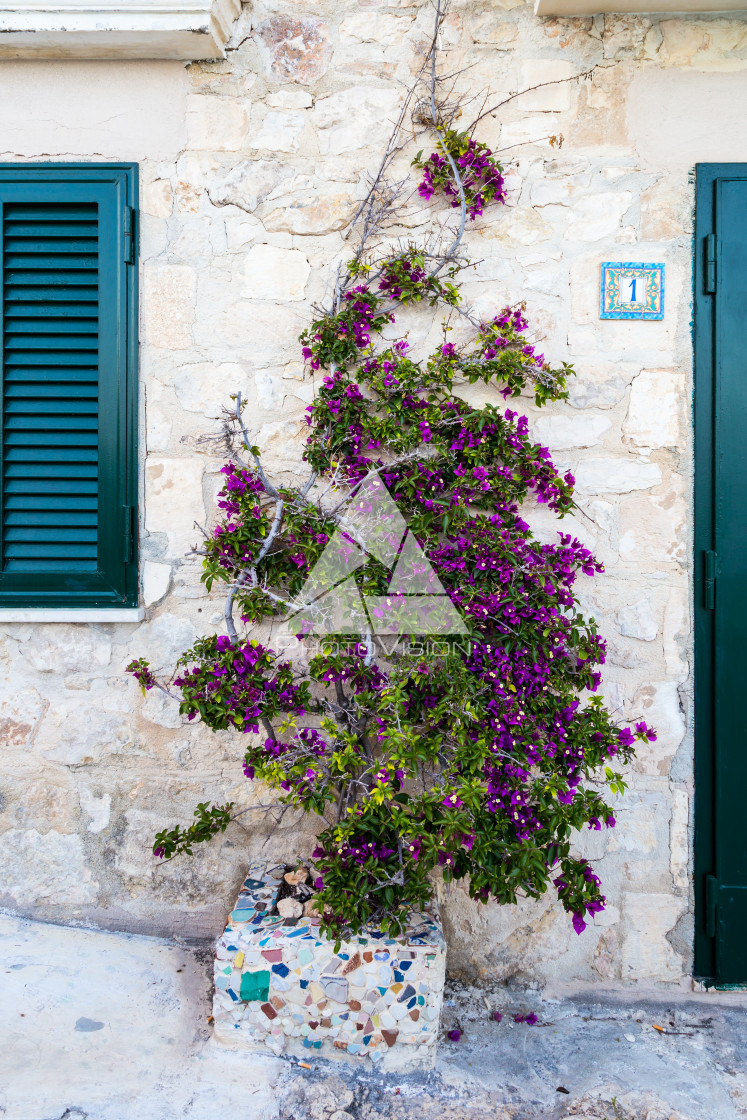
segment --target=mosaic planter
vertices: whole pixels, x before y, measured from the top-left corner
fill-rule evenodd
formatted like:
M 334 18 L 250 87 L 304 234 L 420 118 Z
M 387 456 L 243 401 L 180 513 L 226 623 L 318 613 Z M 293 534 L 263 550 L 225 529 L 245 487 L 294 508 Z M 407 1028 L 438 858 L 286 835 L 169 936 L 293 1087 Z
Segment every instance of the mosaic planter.
M 213 1010 L 215 1038 L 227 1046 L 309 1058 L 350 1061 L 369 1059 L 383 1069 L 403 1070 L 429 1068 L 434 1065 L 445 974 L 445 944 L 436 912 L 413 914 L 404 935 L 394 940 L 375 928 L 342 943 L 335 953 L 334 942 L 320 933 L 317 916 L 287 920 L 273 913 L 279 882 L 263 864 L 252 865 L 224 931 L 217 943 Z

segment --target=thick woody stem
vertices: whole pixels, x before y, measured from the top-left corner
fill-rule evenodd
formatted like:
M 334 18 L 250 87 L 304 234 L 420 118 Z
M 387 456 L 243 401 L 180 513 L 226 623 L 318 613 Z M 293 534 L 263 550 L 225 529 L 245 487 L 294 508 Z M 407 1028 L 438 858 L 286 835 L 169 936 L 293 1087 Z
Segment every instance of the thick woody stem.
M 224 611 L 224 618 L 228 634 L 233 643 L 237 641 L 238 637 L 233 617 L 233 610 L 236 594 L 246 585 L 247 579 L 251 579 L 253 586 L 257 586 L 256 568 L 266 556 L 280 529 L 284 505 L 284 500 L 277 495 L 275 509 L 275 515 L 271 528 L 255 563 L 248 569 L 240 574 L 227 595 Z
M 466 197 L 462 179 L 457 165 L 445 143 L 441 142 L 440 146 L 450 166 L 459 195 L 460 203 L 460 224 L 455 238 L 451 245 L 444 255 L 445 259 L 436 271 L 440 270 L 446 260 L 453 258 L 461 242 L 464 233 L 466 222 Z M 436 90 L 438 81 L 436 70 L 439 31 L 442 18 L 441 7 L 441 0 L 437 0 L 434 37 L 431 47 L 431 55 L 430 104 L 433 127 L 438 130 L 439 119 L 436 101 Z
M 227 596 L 224 608 L 224 619 L 228 636 L 234 644 L 238 642 L 238 635 L 233 618 L 233 607 L 236 594 L 242 585 L 243 572 L 232 587 Z
M 265 473 L 259 458 L 253 450 L 250 442 L 248 433 L 241 414 L 241 393 L 239 391 L 236 397 L 236 409 L 235 416 L 242 433 L 244 447 L 251 455 L 260 479 L 266 491 L 270 497 L 277 497 L 278 493 L 276 489 L 269 481 Z

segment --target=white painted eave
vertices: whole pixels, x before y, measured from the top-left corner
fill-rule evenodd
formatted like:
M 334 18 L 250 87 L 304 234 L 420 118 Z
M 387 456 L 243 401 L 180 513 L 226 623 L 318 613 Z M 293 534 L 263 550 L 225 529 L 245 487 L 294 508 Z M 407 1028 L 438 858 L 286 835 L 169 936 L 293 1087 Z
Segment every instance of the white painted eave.
M 711 14 L 741 12 L 747 11 L 747 0 L 686 0 L 535 0 L 535 14 L 539 16 L 552 17 L 567 17 L 603 14 Z
M 90 0 L 0 0 L 0 59 L 163 59 L 190 60 L 222 58 L 235 20 L 240 13 L 242 0 L 114 0 L 94 3 Z

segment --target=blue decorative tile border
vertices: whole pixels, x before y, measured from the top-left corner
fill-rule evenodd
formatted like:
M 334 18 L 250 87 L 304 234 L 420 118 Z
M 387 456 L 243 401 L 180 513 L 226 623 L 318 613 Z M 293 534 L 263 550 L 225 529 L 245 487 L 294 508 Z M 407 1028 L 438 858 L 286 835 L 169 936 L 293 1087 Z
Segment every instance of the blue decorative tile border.
M 664 316 L 664 281 L 665 265 L 661 263 L 621 262 L 603 262 L 601 266 L 600 319 L 641 320 L 661 320 Z

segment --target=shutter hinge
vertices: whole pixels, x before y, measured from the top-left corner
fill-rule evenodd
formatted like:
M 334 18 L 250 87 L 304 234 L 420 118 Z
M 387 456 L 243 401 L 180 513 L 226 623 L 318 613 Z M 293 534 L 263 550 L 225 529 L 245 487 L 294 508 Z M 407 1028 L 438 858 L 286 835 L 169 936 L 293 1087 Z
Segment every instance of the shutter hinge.
M 719 885 L 717 878 L 712 875 L 705 876 L 705 907 L 706 911 L 705 916 L 706 934 L 710 937 L 716 937 L 717 911 L 717 905 Z
M 135 255 L 135 212 L 133 207 L 129 206 L 125 206 L 123 220 L 123 256 L 124 262 L 130 264 L 134 263 Z
M 706 610 L 715 610 L 716 561 L 716 554 L 713 550 L 708 550 L 703 553 L 704 568 L 703 591 L 703 605 Z
M 706 294 L 714 294 L 716 291 L 716 281 L 717 277 L 716 270 L 717 248 L 716 234 L 708 234 L 704 240 L 704 290 Z
M 134 515 L 135 511 L 133 506 L 122 506 L 123 516 L 123 561 L 126 565 L 131 562 L 133 558 L 134 544 Z

